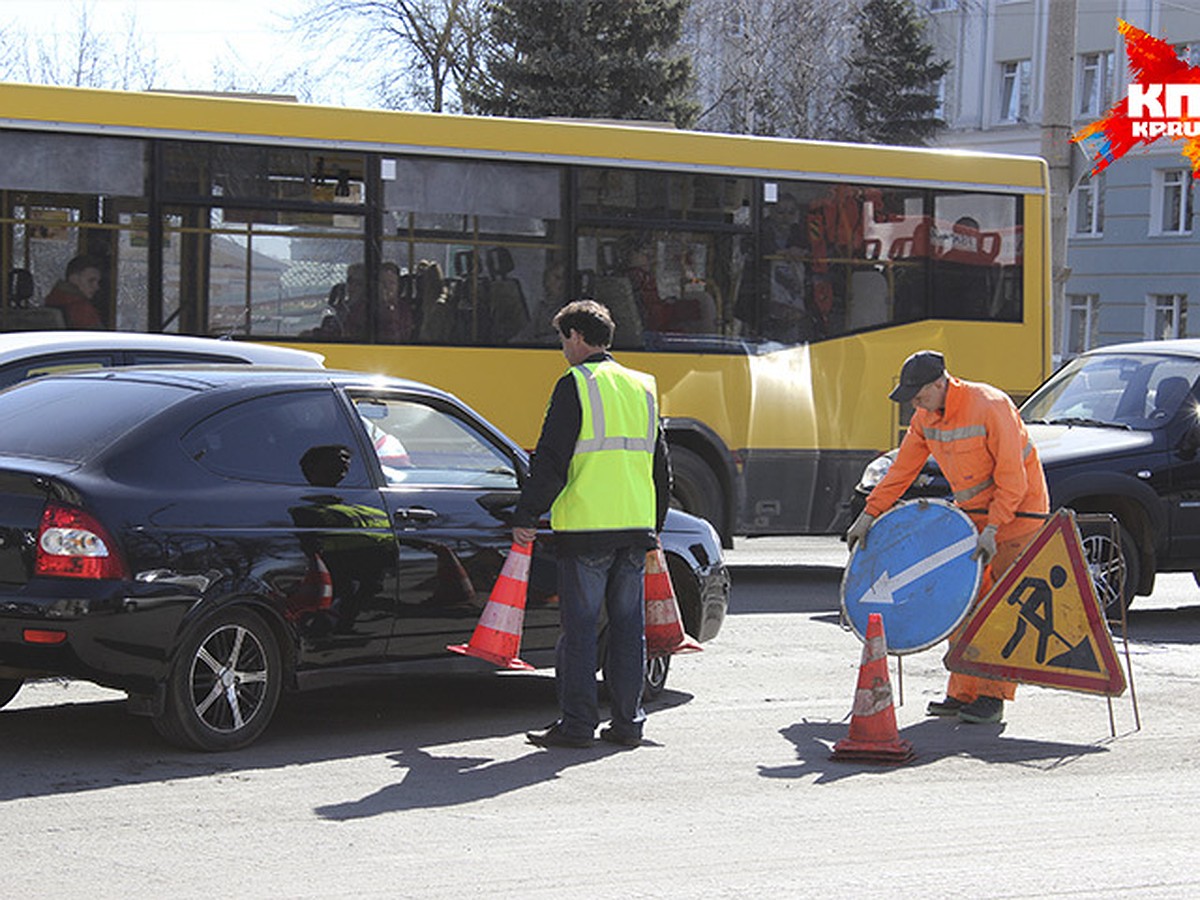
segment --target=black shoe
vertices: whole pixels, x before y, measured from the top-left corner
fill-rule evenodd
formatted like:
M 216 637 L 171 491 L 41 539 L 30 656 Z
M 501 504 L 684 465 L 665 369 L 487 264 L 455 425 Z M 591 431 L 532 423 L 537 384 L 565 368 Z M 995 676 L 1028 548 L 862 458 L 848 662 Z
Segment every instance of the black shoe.
M 932 716 L 945 717 L 956 716 L 959 710 L 968 704 L 967 703 L 952 696 L 946 696 L 943 700 L 930 702 L 927 707 L 927 715 Z
M 563 730 L 561 722 L 556 722 L 542 731 L 526 733 L 527 742 L 543 748 L 554 747 L 585 748 L 591 747 L 594 742 L 592 736 L 572 735 Z
M 642 741 L 641 735 L 625 733 L 620 732 L 611 727 L 606 727 L 601 729 L 599 735 L 600 739 L 606 742 L 627 747 L 636 747 L 641 745 Z
M 958 717 L 961 721 L 974 724 L 998 723 L 1002 721 L 1004 701 L 1000 698 L 981 696 L 963 707 L 958 712 Z

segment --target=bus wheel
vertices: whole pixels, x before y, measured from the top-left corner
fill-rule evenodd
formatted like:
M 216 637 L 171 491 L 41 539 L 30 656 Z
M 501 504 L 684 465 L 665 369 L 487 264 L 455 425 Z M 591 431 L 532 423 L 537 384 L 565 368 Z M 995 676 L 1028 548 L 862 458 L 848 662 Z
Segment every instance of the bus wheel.
M 669 450 L 673 477 L 672 495 L 677 505 L 687 512 L 708 520 L 721 535 L 723 542 L 726 538 L 726 507 L 724 494 L 718 477 L 702 457 L 690 450 L 673 444 Z

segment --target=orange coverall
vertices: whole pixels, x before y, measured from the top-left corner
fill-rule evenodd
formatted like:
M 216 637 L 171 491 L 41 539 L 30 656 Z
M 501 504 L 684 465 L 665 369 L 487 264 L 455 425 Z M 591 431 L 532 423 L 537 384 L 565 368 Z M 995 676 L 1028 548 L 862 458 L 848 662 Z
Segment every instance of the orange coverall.
M 1017 512 L 1045 515 L 1049 510 L 1048 490 L 1038 454 L 1013 403 L 1005 393 L 987 384 L 967 382 L 948 375 L 948 388 L 942 413 L 916 409 L 892 467 L 867 498 L 865 511 L 876 517 L 891 507 L 909 487 L 931 453 L 950 483 L 956 504 L 968 511 L 979 530 L 988 525 L 996 525 L 997 554 L 983 573 L 977 604 L 1000 575 L 1009 567 L 1043 524 L 1042 517 L 1016 517 Z M 1012 700 L 1015 693 L 1015 683 L 951 673 L 946 695 L 969 703 L 980 695 Z

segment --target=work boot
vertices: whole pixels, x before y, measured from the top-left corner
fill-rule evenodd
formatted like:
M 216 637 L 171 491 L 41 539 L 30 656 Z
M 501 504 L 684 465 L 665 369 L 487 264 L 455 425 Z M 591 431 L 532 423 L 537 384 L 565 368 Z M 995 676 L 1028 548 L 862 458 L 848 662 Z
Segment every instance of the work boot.
M 973 724 L 998 723 L 1002 721 L 1004 701 L 1000 698 L 981 696 L 959 709 L 957 714 L 960 721 Z
M 927 706 L 927 716 L 948 717 L 956 716 L 959 710 L 966 706 L 967 702 L 951 696 L 947 695 L 942 701 L 931 701 Z

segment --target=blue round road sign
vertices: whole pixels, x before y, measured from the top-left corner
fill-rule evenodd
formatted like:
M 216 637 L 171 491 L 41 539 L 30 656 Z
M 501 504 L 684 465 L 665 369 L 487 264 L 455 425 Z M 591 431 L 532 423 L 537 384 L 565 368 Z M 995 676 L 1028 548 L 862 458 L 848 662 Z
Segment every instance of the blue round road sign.
M 854 548 L 843 577 L 841 595 L 843 613 L 860 639 L 864 639 L 870 613 L 881 613 L 888 652 L 899 655 L 929 648 L 948 636 L 965 617 L 979 588 L 983 565 L 969 557 L 976 547 L 978 532 L 968 515 L 945 501 L 923 500 L 900 503 L 879 517 L 870 530 L 865 541 Z

